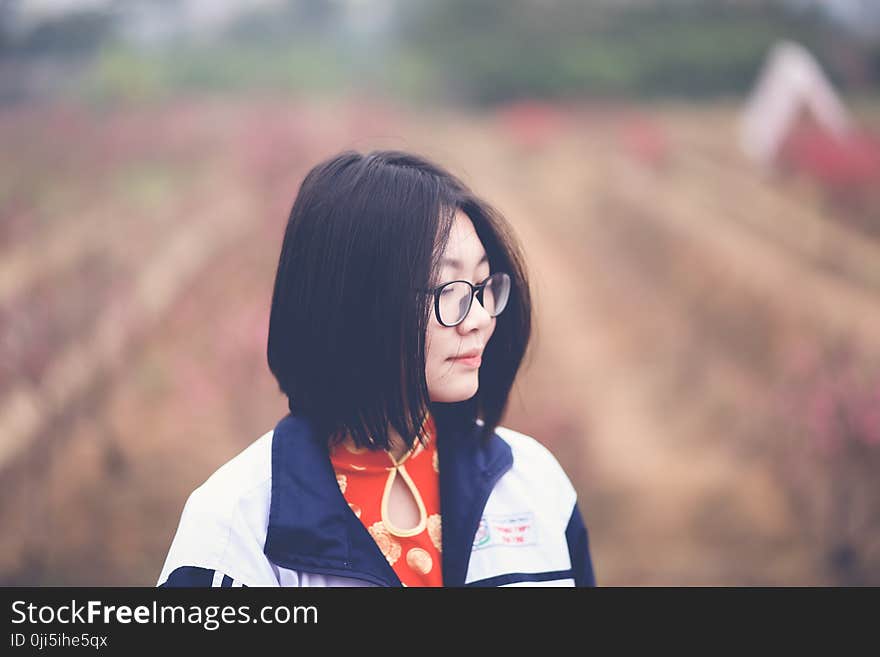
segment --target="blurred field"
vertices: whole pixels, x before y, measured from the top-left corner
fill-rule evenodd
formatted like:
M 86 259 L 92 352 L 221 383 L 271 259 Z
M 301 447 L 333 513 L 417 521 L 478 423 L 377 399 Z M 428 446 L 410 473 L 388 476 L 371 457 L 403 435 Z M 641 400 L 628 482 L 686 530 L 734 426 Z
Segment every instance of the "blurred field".
M 288 411 L 265 363 L 265 344 L 272 283 L 286 217 L 302 176 L 316 161 L 341 149 L 399 148 L 421 152 L 449 167 L 507 215 L 524 244 L 536 299 L 536 337 L 504 424 L 539 438 L 554 451 L 579 489 L 600 584 L 880 584 L 880 228 L 880 206 L 872 196 L 843 204 L 800 175 L 762 175 L 736 149 L 736 105 L 518 105 L 486 113 L 418 112 L 361 98 L 342 103 L 264 97 L 251 100 L 186 100 L 96 111 L 75 105 L 0 110 L 0 487 L 0 584 L 154 585 L 187 495 L 217 467 L 267 430 Z M 857 106 L 862 122 L 880 127 L 880 105 L 868 100 Z

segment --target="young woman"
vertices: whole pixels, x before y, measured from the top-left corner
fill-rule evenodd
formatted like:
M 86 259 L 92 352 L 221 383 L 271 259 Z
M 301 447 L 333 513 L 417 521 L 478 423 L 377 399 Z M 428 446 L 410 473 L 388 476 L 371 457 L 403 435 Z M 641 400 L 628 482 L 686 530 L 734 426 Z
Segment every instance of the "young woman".
M 501 585 L 586 586 L 595 584 L 587 534 L 572 485 L 553 455 L 535 439 L 499 425 L 532 329 L 529 287 L 520 251 L 505 220 L 454 176 L 427 160 L 404 152 L 344 152 L 314 167 L 304 179 L 287 223 L 274 286 L 268 340 L 268 364 L 289 402 L 290 413 L 191 493 L 157 584 L 167 586 L 496 586 Z

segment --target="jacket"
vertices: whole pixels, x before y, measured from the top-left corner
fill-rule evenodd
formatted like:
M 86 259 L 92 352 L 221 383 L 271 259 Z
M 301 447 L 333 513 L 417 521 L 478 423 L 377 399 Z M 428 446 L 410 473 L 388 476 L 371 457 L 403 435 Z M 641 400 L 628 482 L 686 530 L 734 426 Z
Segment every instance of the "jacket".
M 360 520 L 351 512 L 337 484 L 325 446 L 314 438 L 310 421 L 289 413 L 278 424 L 217 470 L 189 496 L 157 584 L 161 586 L 401 586 L 400 580 Z M 438 441 L 442 527 L 442 572 L 444 586 L 595 586 L 595 582 L 587 532 L 573 486 L 554 456 L 535 439 L 504 427 L 497 427 L 488 443 L 479 440 L 480 422 L 442 434 Z

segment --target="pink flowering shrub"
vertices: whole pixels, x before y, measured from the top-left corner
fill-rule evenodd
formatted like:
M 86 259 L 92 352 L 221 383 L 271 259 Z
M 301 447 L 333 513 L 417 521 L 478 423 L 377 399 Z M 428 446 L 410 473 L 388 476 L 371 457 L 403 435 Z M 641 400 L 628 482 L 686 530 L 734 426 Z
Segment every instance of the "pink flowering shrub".
M 869 358 L 847 342 L 829 346 L 802 348 L 783 379 L 778 405 L 780 430 L 774 454 L 780 483 L 792 508 L 796 525 L 815 552 L 822 574 L 831 585 L 880 585 L 880 365 L 876 358 Z
M 519 146 L 529 150 L 535 150 L 544 147 L 565 128 L 565 118 L 562 112 L 554 105 L 538 101 L 520 101 L 507 104 L 499 109 L 496 113 L 496 120 L 506 138 Z

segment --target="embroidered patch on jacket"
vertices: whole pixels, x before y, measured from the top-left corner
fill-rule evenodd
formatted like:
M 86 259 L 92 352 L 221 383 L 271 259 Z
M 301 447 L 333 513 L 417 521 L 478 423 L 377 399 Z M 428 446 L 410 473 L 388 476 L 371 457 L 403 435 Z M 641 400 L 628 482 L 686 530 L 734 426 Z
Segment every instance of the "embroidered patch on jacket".
M 518 546 L 533 545 L 537 543 L 537 534 L 534 521 L 534 517 L 532 512 L 514 514 L 485 516 L 481 519 L 473 541 L 472 550 L 476 550 L 491 546 Z

